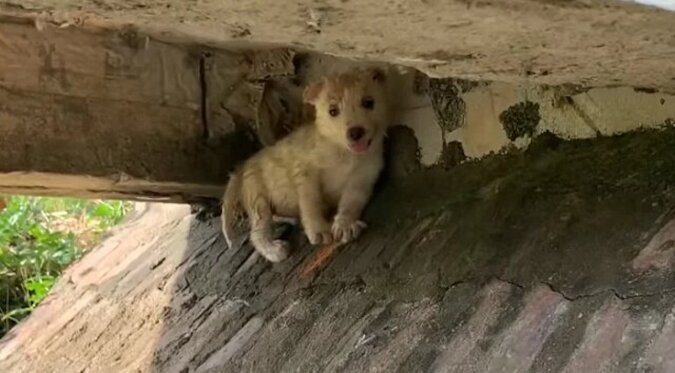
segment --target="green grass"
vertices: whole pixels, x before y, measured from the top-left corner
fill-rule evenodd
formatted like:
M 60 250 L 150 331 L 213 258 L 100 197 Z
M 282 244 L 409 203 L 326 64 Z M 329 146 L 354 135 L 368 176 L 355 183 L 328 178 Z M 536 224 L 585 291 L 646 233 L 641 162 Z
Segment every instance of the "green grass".
M 6 198 L 6 207 L 0 211 L 0 338 L 21 319 L 29 314 L 47 294 L 65 268 L 72 262 L 80 257 L 89 249 L 99 243 L 103 234 L 113 226 L 119 223 L 132 206 L 130 202 L 73 199 L 72 198 L 15 197 Z

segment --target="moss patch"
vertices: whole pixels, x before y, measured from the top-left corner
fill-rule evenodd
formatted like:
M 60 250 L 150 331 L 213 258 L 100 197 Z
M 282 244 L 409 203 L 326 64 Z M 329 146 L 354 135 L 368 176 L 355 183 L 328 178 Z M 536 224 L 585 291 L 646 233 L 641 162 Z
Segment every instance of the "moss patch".
M 468 92 L 481 83 L 471 81 L 448 78 L 441 79 L 431 78 L 419 73 L 415 79 L 413 91 L 418 94 L 425 94 L 429 97 L 437 120 L 442 129 L 448 132 L 452 131 L 458 128 L 463 124 L 465 112 L 465 103 L 461 96 L 464 93 Z
M 500 114 L 499 119 L 503 126 L 508 138 L 513 141 L 520 137 L 527 136 L 525 135 L 532 136 L 541 119 L 539 111 L 540 105 L 529 101 L 526 101 L 515 104 Z
M 444 145 L 438 164 L 441 166 L 446 168 L 453 167 L 459 164 L 467 158 L 462 145 L 461 142 L 456 141 L 452 141 Z

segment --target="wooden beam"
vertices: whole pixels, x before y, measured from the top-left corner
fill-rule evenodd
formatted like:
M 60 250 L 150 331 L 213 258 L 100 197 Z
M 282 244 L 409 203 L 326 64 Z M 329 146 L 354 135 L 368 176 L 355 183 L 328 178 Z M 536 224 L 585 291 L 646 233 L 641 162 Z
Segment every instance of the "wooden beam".
M 0 21 L 0 181 L 0 192 L 13 193 L 107 197 L 185 201 L 217 197 L 232 168 L 258 148 L 258 142 L 254 133 L 258 105 L 264 93 L 259 79 L 292 73 L 292 55 L 285 49 L 227 51 L 189 45 L 163 43 L 128 27 L 117 30 L 75 28 L 59 28 L 49 24 L 38 26 L 28 18 L 3 17 Z

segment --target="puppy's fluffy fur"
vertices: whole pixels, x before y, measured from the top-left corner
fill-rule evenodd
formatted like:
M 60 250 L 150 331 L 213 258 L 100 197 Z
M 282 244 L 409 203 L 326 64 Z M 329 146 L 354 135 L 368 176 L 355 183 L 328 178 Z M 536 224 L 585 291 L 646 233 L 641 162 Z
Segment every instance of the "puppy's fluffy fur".
M 302 126 L 270 147 L 265 148 L 249 159 L 231 176 L 223 198 L 223 232 L 231 248 L 234 234 L 234 222 L 242 211 L 248 216 L 251 229 L 250 237 L 253 245 L 260 254 L 272 262 L 283 261 L 289 254 L 288 242 L 273 238 L 273 222 L 276 217 L 299 218 L 311 244 L 323 244 L 335 241 L 348 242 L 358 237 L 365 225 L 360 219 L 362 211 L 369 199 L 374 185 L 383 166 L 383 141 L 388 119 L 384 86 L 385 82 L 384 73 L 378 69 L 368 69 L 339 74 L 310 84 L 304 91 L 303 100 L 315 107 L 315 121 Z M 332 222 L 327 218 L 332 215 Z

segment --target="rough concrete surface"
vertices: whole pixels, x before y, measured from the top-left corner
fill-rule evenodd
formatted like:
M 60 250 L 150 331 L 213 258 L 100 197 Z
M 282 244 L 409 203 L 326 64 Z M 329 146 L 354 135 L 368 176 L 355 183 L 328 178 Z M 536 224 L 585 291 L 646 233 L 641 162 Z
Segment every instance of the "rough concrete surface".
M 591 86 L 620 85 L 675 89 L 675 42 L 675 13 L 616 0 L 393 0 L 383 3 L 378 1 L 310 0 L 281 1 L 271 0 L 231 1 L 211 0 L 188 2 L 177 0 L 123 0 L 101 1 L 73 0 L 2 0 L 3 8 L 22 13 L 38 13 L 64 24 L 134 24 L 167 38 L 195 40 L 218 45 L 257 43 L 278 44 L 313 50 L 317 52 L 403 64 L 420 69 L 436 77 L 453 77 L 473 80 L 522 81 L 544 84 L 584 83 Z
M 675 361 L 675 279 L 673 242 L 675 238 L 675 128 L 666 128 L 597 139 L 564 141 L 550 134 L 538 136 L 525 152 L 491 156 L 450 168 L 400 167 L 395 158 L 365 215 L 370 229 L 355 243 L 341 248 L 319 270 L 303 275 L 319 250 L 308 246 L 300 231 L 286 232 L 297 247 L 289 261 L 273 266 L 256 256 L 248 244 L 227 251 L 217 217 L 200 222 L 181 205 L 148 205 L 111 235 L 102 245 L 71 267 L 39 309 L 0 342 L 0 372 L 175 372 L 362 371 L 385 372 L 672 372 Z M 390 141 L 393 156 L 416 152 L 414 141 Z M 395 133 L 414 140 L 404 127 Z M 399 157 L 409 165 L 411 157 Z
M 0 192 L 185 201 L 219 197 L 230 170 L 260 145 L 268 145 L 307 118 L 298 94 L 308 82 L 330 72 L 358 64 L 375 63 L 390 66 L 395 124 L 409 126 L 416 135 L 423 165 L 445 164 L 450 153 L 475 158 L 516 147 L 525 149 L 533 137 L 547 131 L 567 139 L 610 135 L 671 122 L 675 116 L 675 14 L 620 2 L 588 1 L 434 1 L 373 3 L 348 1 L 331 2 L 211 1 L 33 1 L 0 1 Z M 355 61 L 345 57 L 372 59 Z

